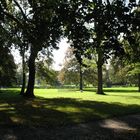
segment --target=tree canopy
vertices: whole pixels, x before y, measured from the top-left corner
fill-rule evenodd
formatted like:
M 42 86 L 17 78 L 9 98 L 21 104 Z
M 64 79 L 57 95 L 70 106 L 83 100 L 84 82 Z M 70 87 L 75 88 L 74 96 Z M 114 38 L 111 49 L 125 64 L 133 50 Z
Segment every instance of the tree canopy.
M 57 45 L 60 40 L 64 36 L 68 38 L 69 42 L 80 65 L 83 65 L 83 58 L 93 59 L 96 54 L 98 60 L 96 61 L 98 73 L 98 85 L 97 94 L 104 94 L 103 87 L 102 66 L 112 55 L 119 56 L 124 55 L 127 51 L 132 61 L 139 61 L 138 56 L 139 58 L 139 28 L 140 12 L 138 2 L 135 0 L 128 1 L 120 0 L 116 0 L 112 1 L 108 0 L 46 0 L 26 0 L 22 1 L 14 0 L 4 0 L 0 2 L 0 24 L 1 28 L 8 32 L 8 39 L 5 34 L 6 40 L 10 40 L 11 45 L 13 44 L 20 48 L 21 51 L 25 49 L 24 43 L 26 42 L 26 46 L 29 51 L 29 58 L 28 63 L 29 73 L 27 89 L 24 95 L 31 97 L 34 97 L 35 71 L 36 73 L 35 65 L 35 61 L 40 51 L 45 48 L 48 48 L 48 50 L 58 49 Z

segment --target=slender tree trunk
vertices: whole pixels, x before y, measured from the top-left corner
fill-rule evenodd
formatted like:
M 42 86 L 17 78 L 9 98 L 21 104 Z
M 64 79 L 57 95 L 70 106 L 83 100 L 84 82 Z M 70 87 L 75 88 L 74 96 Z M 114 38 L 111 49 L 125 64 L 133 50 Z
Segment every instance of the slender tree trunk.
M 26 82 L 26 75 L 24 71 L 23 76 L 22 83 L 22 87 L 20 93 L 20 95 L 24 95 Z
M 138 75 L 138 92 L 140 92 L 140 72 Z
M 31 51 L 31 55 L 30 55 L 28 67 L 29 67 L 29 75 L 27 89 L 24 95 L 27 97 L 32 97 L 30 98 L 35 97 L 34 95 L 34 91 L 35 77 L 35 60 L 36 56 L 32 50 Z
M 98 76 L 98 83 L 97 94 L 102 94 L 103 95 L 104 94 L 103 89 L 103 84 L 102 71 L 103 62 L 102 61 L 102 54 L 99 50 L 98 55 L 98 60 L 97 64 Z
M 82 67 L 80 63 L 80 91 L 83 92 L 83 78 L 82 71 Z
M 22 60 L 22 70 L 23 74 L 22 79 L 22 86 L 21 90 L 20 95 L 23 95 L 25 91 L 26 79 L 25 65 L 25 51 L 23 51 Z

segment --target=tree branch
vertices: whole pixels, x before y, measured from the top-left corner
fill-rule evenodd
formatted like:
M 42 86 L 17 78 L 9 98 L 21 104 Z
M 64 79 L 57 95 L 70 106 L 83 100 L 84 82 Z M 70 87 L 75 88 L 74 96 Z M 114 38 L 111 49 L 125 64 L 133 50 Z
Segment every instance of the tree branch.
M 16 22 L 19 26 L 23 26 L 21 22 L 19 20 L 9 13 L 4 11 L 1 11 L 4 15 Z
M 27 18 L 24 12 L 19 3 L 15 0 L 13 0 L 14 2 L 21 12 L 22 15 L 25 20 L 27 21 Z

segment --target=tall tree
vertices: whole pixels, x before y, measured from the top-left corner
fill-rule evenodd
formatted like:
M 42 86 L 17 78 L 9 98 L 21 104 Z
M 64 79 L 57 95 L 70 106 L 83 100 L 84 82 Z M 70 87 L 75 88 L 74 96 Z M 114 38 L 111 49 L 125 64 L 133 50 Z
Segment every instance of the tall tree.
M 70 0 L 72 1 L 67 1 L 63 4 L 61 8 L 62 10 L 61 15 L 61 19 L 63 22 L 65 31 L 65 35 L 68 39 L 73 51 L 78 62 L 80 67 L 79 71 L 80 75 L 80 90 L 82 91 L 83 84 L 82 83 L 82 70 L 83 64 L 82 60 L 85 54 L 86 56 L 87 52 L 86 54 L 87 49 L 86 48 L 88 47 L 90 43 L 89 44 L 90 35 L 87 28 L 85 26 L 85 22 L 84 18 L 86 14 L 87 6 L 87 4 L 90 2 L 87 0 L 88 1 L 82 0 Z M 62 14 L 63 11 L 66 14 Z
M 53 56 L 52 52 L 48 51 L 50 50 L 45 49 L 41 50 L 44 52 L 40 52 L 40 55 L 38 57 L 38 61 L 36 61 L 36 72 L 37 80 L 39 81 L 40 85 L 41 83 L 47 85 L 45 84 L 52 86 L 56 86 L 58 82 L 57 77 L 57 73 L 56 71 L 52 69 L 53 60 Z
M 140 21 L 140 0 L 139 3 L 135 4 L 135 1 L 134 4 L 135 8 L 133 8 L 133 10 L 131 14 L 132 14 L 132 17 L 130 21 L 131 28 L 131 32 L 130 30 L 125 34 L 125 38 L 124 42 L 125 50 L 127 57 L 127 59 L 130 61 L 128 62 L 134 64 L 135 67 L 134 68 L 132 71 L 133 74 L 137 74 L 138 80 L 138 90 L 140 93 L 140 71 L 137 69 L 140 69 L 140 56 L 139 58 L 140 52 L 140 23 L 139 25 Z M 132 6 L 131 4 L 130 6 Z
M 128 6 L 132 3 L 130 2 L 128 5 L 124 2 L 126 1 L 118 0 L 112 1 L 112 2 L 108 0 L 106 2 L 101 0 L 98 0 L 90 9 L 91 12 L 93 8 L 93 12 L 89 13 L 87 17 L 87 21 L 90 23 L 93 23 L 93 28 L 91 28 L 93 33 L 93 50 L 95 50 L 98 55 L 97 63 L 98 73 L 98 86 L 97 93 L 100 94 L 104 94 L 103 90 L 103 86 L 102 67 L 103 65 L 109 57 L 113 54 L 117 55 L 124 54 L 124 50 L 120 40 L 121 40 L 121 34 L 123 34 L 127 32 L 130 26 L 129 22 L 128 22 L 131 15 L 131 13 L 132 7 Z
M 25 91 L 26 83 L 26 72 L 27 66 L 26 62 L 27 60 L 26 53 L 29 48 L 28 42 L 24 39 L 24 37 L 22 33 L 18 28 L 18 27 L 15 26 L 14 30 L 13 28 L 12 31 L 12 37 L 15 49 L 17 48 L 19 50 L 22 61 L 21 68 L 22 66 L 22 85 L 20 93 L 20 95 L 23 95 Z
M 11 53 L 10 52 L 9 48 L 7 47 L 7 43 L 6 41 L 4 42 L 1 40 L 3 37 L 2 38 L 0 37 L 1 38 L 0 41 L 1 46 L 0 47 L 0 87 L 3 87 L 14 86 L 12 85 L 16 83 L 16 64 L 14 63 L 14 59 Z
M 16 66 L 14 62 L 14 59 L 10 51 L 9 46 L 11 46 L 11 42 L 10 40 L 11 38 L 7 30 L 4 29 L 3 24 L 0 23 L 0 87 L 3 86 L 1 87 L 8 86 L 12 86 L 13 84 L 14 82 L 15 84 L 16 79 L 15 74 L 16 76 Z
M 73 53 L 73 49 L 72 48 L 68 48 L 65 55 L 64 62 L 62 65 L 63 67 L 60 71 L 58 77 L 59 80 L 62 84 L 75 85 L 80 87 L 80 65 L 75 57 Z
M 9 1 L 3 0 L 0 4 L 1 13 L 8 19 L 13 22 L 13 26 L 15 23 L 21 30 L 24 37 L 28 42 L 30 45 L 30 53 L 28 65 L 29 69 L 29 75 L 27 89 L 25 95 L 25 96 L 34 97 L 34 92 L 35 72 L 35 60 L 37 57 L 39 51 L 44 47 L 44 48 L 48 47 L 57 48 L 56 46 L 61 34 L 62 34 L 61 22 L 59 22 L 59 18 L 57 14 L 57 10 L 59 9 L 58 3 L 59 5 L 61 1 L 52 1 L 40 0 L 42 1 L 34 0 L 27 0 L 23 1 L 11 0 L 7 0 Z M 26 12 L 26 9 L 28 9 L 28 12 Z
M 0 87 L 3 87 L 14 86 L 12 85 L 16 83 L 16 66 L 14 62 L 14 59 L 10 52 L 10 50 L 6 47 L 0 46 L 0 59 L 1 57 L 0 62 Z
M 98 74 L 98 86 L 97 93 L 100 94 L 104 94 L 103 89 L 102 67 L 103 65 L 110 56 L 112 54 L 118 55 L 119 54 L 123 54 L 124 50 L 121 43 L 121 34 L 125 34 L 130 29 L 131 25 L 129 21 L 130 18 L 131 20 L 131 13 L 133 8 L 136 2 L 130 1 L 127 5 L 125 1 L 121 0 L 109 1 L 110 0 L 105 1 L 101 0 L 91 1 L 77 0 L 76 2 L 72 1 L 71 0 L 65 9 L 69 9 L 67 13 L 70 13 L 66 16 L 69 18 L 68 23 L 66 23 L 67 30 L 66 31 L 68 37 L 71 41 L 71 47 L 72 45 L 75 49 L 75 53 L 79 61 L 82 62 L 82 55 L 86 56 L 90 58 L 92 57 L 92 53 L 96 52 L 98 56 L 97 62 Z

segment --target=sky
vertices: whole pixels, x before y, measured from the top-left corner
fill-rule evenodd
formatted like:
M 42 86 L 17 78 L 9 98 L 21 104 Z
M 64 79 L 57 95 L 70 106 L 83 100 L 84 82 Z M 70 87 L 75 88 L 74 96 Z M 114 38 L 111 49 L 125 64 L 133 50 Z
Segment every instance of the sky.
M 53 67 L 55 70 L 59 70 L 63 67 L 61 66 L 59 66 L 63 64 L 64 59 L 66 50 L 67 50 L 70 45 L 67 43 L 67 39 L 65 38 L 64 40 L 63 38 L 59 44 L 59 50 L 54 50 L 53 52 L 54 58 L 54 62 Z

